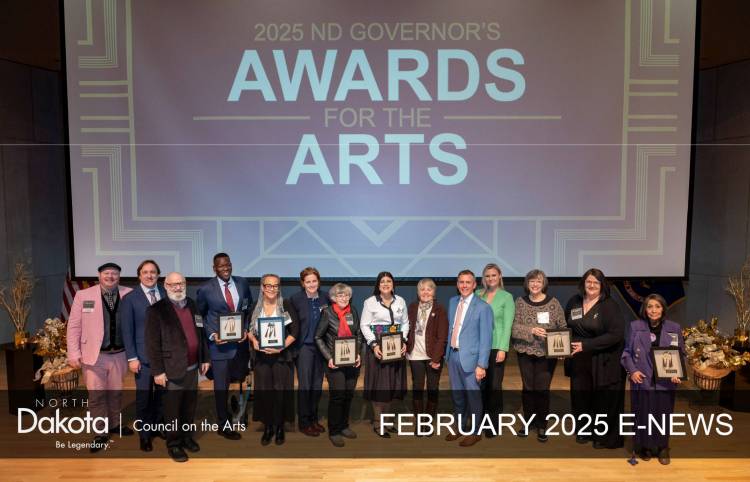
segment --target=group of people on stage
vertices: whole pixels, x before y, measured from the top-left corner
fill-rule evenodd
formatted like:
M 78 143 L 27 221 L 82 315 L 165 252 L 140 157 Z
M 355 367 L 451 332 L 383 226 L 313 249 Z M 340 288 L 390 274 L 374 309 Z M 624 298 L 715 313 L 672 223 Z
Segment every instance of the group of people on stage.
M 264 424 L 261 445 L 285 443 L 285 425 L 297 419 L 301 433 L 314 438 L 327 431 L 317 414 L 324 373 L 329 387 L 327 436 L 336 448 L 357 437 L 349 424 L 349 413 L 360 370 L 364 365 L 364 398 L 372 403 L 374 433 L 388 439 L 395 429 L 380 426 L 381 414 L 389 413 L 391 401 L 404 399 L 407 389 L 406 369 L 411 371 L 413 412 L 437 415 L 440 377 L 444 367 L 448 369 L 454 413 L 465 421 L 488 414 L 493 421 L 503 412 L 502 383 L 509 350 L 516 350 L 523 388 L 522 401 L 524 416 L 533 418 L 537 441 L 547 442 L 547 417 L 550 411 L 550 384 L 559 359 L 548 356 L 545 341 L 548 330 L 571 329 L 571 356 L 565 359 L 565 374 L 570 377 L 572 414 L 577 417 L 605 418 L 607 430 L 591 436 L 578 432 L 577 443 L 593 442 L 594 449 L 623 447 L 618 418 L 624 410 L 624 381 L 629 377 L 635 421 L 673 412 L 677 379 L 656 379 L 650 353 L 653 347 L 685 347 L 678 324 L 665 319 L 667 305 L 660 295 L 647 296 L 640 317 L 627 326 L 602 271 L 590 268 L 581 278 L 577 291 L 564 308 L 547 292 L 548 280 L 543 270 L 530 270 L 523 282 L 525 295 L 515 299 L 504 288 L 501 268 L 492 262 L 483 269 L 479 290 L 473 271 L 463 269 L 456 278 L 457 293 L 445 308 L 436 298 L 436 283 L 427 277 L 417 283 L 417 299 L 409 305 L 396 291 L 395 280 L 389 271 L 378 273 L 372 296 L 366 299 L 360 313 L 352 303 L 352 287 L 336 282 L 326 295 L 320 288 L 320 272 L 311 266 L 300 272 L 301 291 L 283 299 L 279 275 L 262 275 L 259 298 L 254 303 L 247 280 L 233 275 L 230 257 L 221 252 L 212 259 L 215 276 L 199 286 L 195 301 L 188 297 L 186 279 L 178 272 L 169 273 L 159 287 L 160 268 L 154 260 L 145 260 L 136 269 L 140 284 L 134 289 L 119 286 L 121 268 L 113 262 L 99 266 L 99 284 L 77 292 L 71 309 L 67 335 L 69 365 L 83 368 L 91 415 L 109 418 L 110 433 L 134 434 L 130 427 L 119 427 L 122 383 L 127 370 L 135 374 L 137 417 L 148 430 L 139 430 L 141 451 L 151 451 L 153 437 L 165 437 L 169 455 L 176 461 L 187 461 L 187 453 L 201 450 L 192 433 L 181 428 L 194 420 L 199 374 L 212 378 L 219 435 L 233 441 L 242 438 L 228 411 L 228 387 L 254 371 L 253 419 Z M 635 445 L 644 460 L 656 455 L 662 463 L 669 463 L 668 437 L 636 430 Z M 284 338 L 277 348 L 261 347 L 260 319 L 282 318 Z M 334 347 L 338 338 L 356 339 L 356 363 L 338 367 L 334 364 Z M 241 339 L 221 339 L 220 317 L 235 313 L 241 314 Z M 381 337 L 396 333 L 401 335 L 401 361 L 385 363 Z M 484 435 L 477 429 L 447 434 L 446 440 L 472 447 Z M 165 433 L 156 429 L 161 421 L 179 421 Z M 109 436 L 99 435 L 93 451 Z M 524 427 L 517 435 L 530 435 Z

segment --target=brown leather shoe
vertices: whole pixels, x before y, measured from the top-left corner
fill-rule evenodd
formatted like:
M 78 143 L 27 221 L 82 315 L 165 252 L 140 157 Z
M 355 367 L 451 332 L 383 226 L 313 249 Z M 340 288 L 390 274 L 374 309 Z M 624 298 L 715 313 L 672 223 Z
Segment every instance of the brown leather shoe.
M 316 430 L 314 426 L 311 425 L 301 429 L 300 432 L 307 436 L 313 437 L 317 437 L 320 436 L 320 431 Z
M 446 441 L 451 442 L 457 440 L 463 436 L 458 433 L 452 434 L 454 433 L 448 433 L 445 438 Z
M 479 442 L 482 438 L 482 436 L 480 435 L 467 435 L 459 444 L 460 446 L 465 447 L 469 447 L 474 445 Z

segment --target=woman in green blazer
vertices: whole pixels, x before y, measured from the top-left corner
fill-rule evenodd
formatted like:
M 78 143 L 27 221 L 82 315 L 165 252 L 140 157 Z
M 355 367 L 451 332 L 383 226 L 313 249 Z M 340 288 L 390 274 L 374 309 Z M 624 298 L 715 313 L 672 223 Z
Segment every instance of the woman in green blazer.
M 488 263 L 482 271 L 482 282 L 483 288 L 476 291 L 476 295 L 486 302 L 491 306 L 494 317 L 492 341 L 492 348 L 485 378 L 483 382 L 482 393 L 484 412 L 491 415 L 493 422 L 498 420 L 498 414 L 503 412 L 502 381 L 503 383 L 506 356 L 509 349 L 511 330 L 515 312 L 515 307 L 512 295 L 504 289 L 501 267 L 494 263 Z M 490 436 L 494 435 L 490 432 L 484 435 Z

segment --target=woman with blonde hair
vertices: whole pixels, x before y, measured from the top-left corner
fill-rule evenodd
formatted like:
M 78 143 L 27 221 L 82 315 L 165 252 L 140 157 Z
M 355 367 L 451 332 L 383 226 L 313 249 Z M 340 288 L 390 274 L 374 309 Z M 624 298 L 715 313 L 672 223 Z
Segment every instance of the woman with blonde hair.
M 475 294 L 490 305 L 494 316 L 491 353 L 482 390 L 484 413 L 491 415 L 491 420 L 497 420 L 499 414 L 503 412 L 503 401 L 502 386 L 504 375 L 506 356 L 509 350 L 511 330 L 515 312 L 515 308 L 512 295 L 504 289 L 501 267 L 494 263 L 488 263 L 482 271 L 482 282 L 483 288 L 477 290 Z M 494 435 L 491 430 L 485 434 L 489 437 Z

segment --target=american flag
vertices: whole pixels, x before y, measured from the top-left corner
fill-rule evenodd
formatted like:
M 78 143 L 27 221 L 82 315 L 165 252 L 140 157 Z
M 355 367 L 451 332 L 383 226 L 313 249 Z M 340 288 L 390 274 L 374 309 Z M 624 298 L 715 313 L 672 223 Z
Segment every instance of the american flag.
M 81 289 L 85 289 L 91 286 L 89 282 L 85 281 L 80 282 L 72 280 L 70 270 L 69 268 L 64 281 L 62 302 L 61 317 L 64 322 L 67 322 L 76 292 Z

